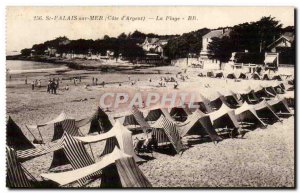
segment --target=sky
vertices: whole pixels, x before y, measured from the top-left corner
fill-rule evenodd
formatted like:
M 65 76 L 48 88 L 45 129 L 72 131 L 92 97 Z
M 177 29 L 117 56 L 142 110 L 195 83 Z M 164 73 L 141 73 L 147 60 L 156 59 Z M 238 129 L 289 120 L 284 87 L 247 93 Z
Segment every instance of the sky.
M 189 32 L 206 27 L 212 29 L 216 28 L 236 25 L 241 23 L 257 21 L 264 16 L 270 16 L 274 17 L 282 23 L 284 27 L 294 25 L 294 7 L 194 7 L 178 7 L 175 6 L 171 7 L 8 7 L 6 11 L 6 52 L 19 51 L 24 48 L 31 48 L 33 44 L 42 43 L 60 36 L 66 36 L 70 39 L 101 39 L 105 35 L 115 37 L 124 32 L 127 34 L 136 30 L 146 33 L 154 33 L 162 35 L 169 34 L 180 34 Z M 92 16 L 107 18 L 107 20 L 79 20 L 79 18 L 89 18 Z M 65 18 L 72 17 L 77 17 L 77 20 L 61 20 L 65 15 Z M 125 19 L 128 17 L 143 19 L 134 21 Z M 188 20 L 188 16 L 195 16 L 193 20 Z M 156 20 L 157 17 L 162 20 Z

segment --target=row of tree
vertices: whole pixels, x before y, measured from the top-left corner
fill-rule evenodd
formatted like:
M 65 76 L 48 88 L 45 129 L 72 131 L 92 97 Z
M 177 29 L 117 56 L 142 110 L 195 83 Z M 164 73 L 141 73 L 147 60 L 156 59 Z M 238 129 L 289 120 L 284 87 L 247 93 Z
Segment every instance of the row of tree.
M 146 37 L 153 38 L 167 39 L 169 40 L 167 44 L 164 48 L 164 53 L 169 59 L 173 59 L 186 57 L 190 54 L 199 54 L 202 48 L 202 37 L 210 31 L 210 29 L 205 28 L 180 35 L 165 35 L 163 36 L 151 33 L 149 34 L 145 34 L 136 30 L 134 32 L 127 35 L 124 32 L 117 37 L 110 37 L 106 35 L 101 39 L 93 40 L 86 40 L 82 39 L 74 40 L 70 40 L 66 37 L 61 37 L 39 44 L 35 44 L 29 49 L 24 49 L 21 51 L 22 55 L 30 55 L 31 50 L 35 50 L 36 54 L 43 55 L 48 47 L 56 48 L 58 53 L 66 53 L 85 54 L 89 53 L 105 55 L 108 49 L 109 50 L 113 51 L 116 57 L 120 54 L 124 57 L 132 58 L 142 56 L 145 54 L 142 48 L 137 45 L 143 43 Z M 219 60 L 221 62 L 228 62 L 232 52 L 240 52 L 246 50 L 252 53 L 259 55 L 263 54 L 267 46 L 280 36 L 284 31 L 294 31 L 293 27 L 282 28 L 282 23 L 270 16 L 268 17 L 262 17 L 259 21 L 241 24 L 230 27 L 230 31 L 229 36 L 217 37 L 213 38 L 208 47 L 211 53 L 210 58 Z M 255 57 L 259 59 L 264 57 Z
M 46 50 L 49 48 L 55 48 L 58 54 L 66 53 L 83 54 L 88 54 L 88 53 L 105 55 L 108 50 L 113 51 L 116 57 L 120 54 L 124 57 L 133 58 L 142 56 L 145 54 L 142 48 L 138 44 L 143 43 L 146 37 L 153 38 L 169 39 L 174 37 L 177 35 L 159 35 L 151 33 L 149 34 L 145 34 L 136 30 L 134 32 L 127 35 L 125 33 L 121 33 L 118 37 L 110 37 L 106 35 L 101 39 L 94 40 L 90 39 L 88 40 L 82 39 L 74 40 L 70 40 L 66 37 L 59 37 L 53 40 L 47 41 L 43 43 L 33 45 L 32 48 L 29 48 L 21 50 L 21 54 L 26 56 L 30 55 L 32 50 L 34 50 L 36 55 L 44 55 Z
M 273 17 L 269 16 L 270 17 L 262 17 L 259 21 L 255 22 L 247 23 L 240 24 L 232 27 L 229 36 L 218 37 L 214 37 L 208 46 L 211 53 L 210 58 L 219 60 L 221 63 L 226 62 L 230 59 L 232 52 L 242 52 L 246 50 L 252 54 L 253 58 L 249 59 L 254 63 L 263 63 L 264 56 L 264 52 L 268 50 L 267 46 L 269 45 L 282 35 L 285 32 L 294 32 L 294 27 L 290 26 L 283 28 L 281 23 Z M 294 49 L 294 44 L 291 48 Z

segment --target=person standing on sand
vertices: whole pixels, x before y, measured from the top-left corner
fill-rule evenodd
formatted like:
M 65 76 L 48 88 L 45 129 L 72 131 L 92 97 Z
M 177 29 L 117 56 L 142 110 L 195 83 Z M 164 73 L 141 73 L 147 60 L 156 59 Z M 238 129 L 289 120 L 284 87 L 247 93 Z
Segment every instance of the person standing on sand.
M 79 76 L 79 82 L 81 82 L 81 76 Z
M 98 78 L 96 78 L 96 86 L 98 82 Z
M 38 87 L 41 88 L 41 80 L 39 79 L 38 83 Z
M 105 81 L 102 82 L 103 87 L 103 89 L 105 85 Z
M 32 85 L 32 90 L 34 90 L 34 87 L 35 85 L 33 80 Z
M 50 93 L 51 81 L 50 79 L 47 86 L 47 93 Z
M 128 79 L 130 82 L 130 75 L 128 75 Z
M 56 87 L 58 90 L 59 86 L 59 77 L 56 82 Z
M 75 87 L 76 85 L 76 78 L 74 76 L 73 80 Z
M 92 85 L 94 85 L 94 77 L 92 77 Z
M 25 79 L 25 83 L 27 86 L 27 75 Z

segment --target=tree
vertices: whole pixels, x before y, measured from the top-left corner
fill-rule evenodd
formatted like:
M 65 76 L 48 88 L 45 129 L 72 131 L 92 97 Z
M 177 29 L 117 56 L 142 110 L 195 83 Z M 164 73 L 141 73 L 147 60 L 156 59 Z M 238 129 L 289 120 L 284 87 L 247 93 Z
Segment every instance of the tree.
M 31 49 L 26 48 L 21 50 L 21 55 L 25 56 L 29 56 L 31 53 Z
M 209 58 L 212 59 L 217 59 L 220 63 L 220 70 L 222 66 L 222 63 L 226 62 L 230 59 L 232 51 L 233 51 L 233 45 L 231 39 L 227 36 L 225 36 L 221 38 L 215 37 L 211 39 L 213 40 L 209 43 L 208 47 L 209 53 L 210 51 Z

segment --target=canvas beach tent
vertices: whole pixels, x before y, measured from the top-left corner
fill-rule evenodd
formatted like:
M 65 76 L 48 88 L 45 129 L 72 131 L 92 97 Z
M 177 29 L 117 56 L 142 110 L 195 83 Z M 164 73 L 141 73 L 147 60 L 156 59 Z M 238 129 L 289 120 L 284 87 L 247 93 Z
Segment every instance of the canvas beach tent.
M 150 108 L 144 110 L 143 113 L 144 114 L 146 118 L 144 119 L 148 122 L 149 120 L 149 122 L 153 122 L 157 121 L 160 117 L 162 115 L 164 116 L 171 121 L 174 121 L 169 112 L 169 109 L 158 106 L 154 106 Z
M 254 105 L 250 105 L 253 106 L 259 118 L 263 120 L 266 123 L 273 124 L 275 122 L 280 121 L 280 119 L 277 115 L 273 110 L 271 106 L 265 101 L 267 100 L 263 100 L 259 103 Z
M 224 78 L 224 76 L 223 72 L 217 72 L 215 76 L 215 78 Z
M 191 115 L 189 115 L 187 120 L 181 124 L 178 124 L 177 126 L 180 132 L 180 136 L 183 137 L 189 135 L 197 135 L 206 136 L 208 135 L 212 141 L 221 141 L 222 139 L 216 132 L 214 128 L 210 119 L 209 115 L 205 114 L 198 109 Z
M 139 162 L 146 161 L 136 155 L 134 151 L 133 143 L 132 139 L 132 135 L 131 131 L 130 131 L 118 121 L 117 120 L 112 129 L 105 133 L 101 134 L 88 136 L 80 137 L 74 137 L 78 140 L 83 143 L 94 143 L 105 140 L 106 142 L 105 147 L 101 155 L 102 156 L 106 155 L 110 153 L 114 150 L 115 147 L 118 147 L 120 150 L 133 157 L 136 162 Z
M 81 120 L 76 121 L 75 123 L 76 127 L 80 129 L 81 130 L 88 130 L 88 133 L 95 133 L 93 132 L 101 133 L 109 131 L 112 128 L 112 124 L 110 120 L 108 115 L 99 107 L 98 107 L 95 113 L 91 116 Z
M 283 83 L 278 82 L 274 82 L 269 86 L 272 86 L 278 95 L 279 94 L 284 94 L 285 92 L 285 87 Z
M 133 107 L 130 111 L 126 112 L 118 113 L 119 114 L 114 114 L 114 118 L 119 121 L 125 126 L 132 126 L 136 127 L 134 129 L 142 130 L 145 134 L 149 128 L 151 131 L 151 128 L 147 121 L 146 121 L 144 116 L 142 112 L 136 107 Z M 130 130 L 133 128 L 129 128 Z
M 292 114 L 288 106 L 288 104 L 286 100 L 287 99 L 282 98 L 278 96 L 275 96 L 277 97 L 271 100 L 267 101 L 268 103 L 276 114 L 280 116 L 291 116 Z
M 40 127 L 51 126 L 53 125 L 54 127 L 54 132 L 53 137 L 51 141 L 54 141 L 61 138 L 65 132 L 72 136 L 77 136 L 82 135 L 81 131 L 79 129 L 76 125 L 76 123 L 75 119 L 68 116 L 63 112 L 62 113 L 52 120 L 43 124 L 35 125 L 27 125 L 27 128 L 30 129 L 38 129 L 40 132 Z
M 179 153 L 183 148 L 182 142 L 181 141 L 181 137 L 179 131 L 179 130 L 176 125 L 164 116 L 161 116 L 155 123 L 150 126 L 154 129 L 152 131 L 152 135 L 154 135 L 157 140 L 159 146 L 164 144 L 165 143 L 170 143 L 176 152 L 177 153 Z
M 274 75 L 272 78 L 272 80 L 282 81 L 284 79 L 280 76 L 282 75 Z
M 101 187 L 108 187 L 112 188 L 125 187 L 151 187 L 150 183 L 146 177 L 138 167 L 135 162 L 133 158 L 129 155 L 128 155 L 121 151 L 116 147 L 111 153 L 104 156 L 100 161 L 88 166 L 70 171 L 58 173 L 41 174 L 42 177 L 53 181 L 57 183 L 61 186 L 64 186 L 71 183 L 85 178 L 97 172 L 102 172 L 101 181 Z M 105 169 L 109 167 L 109 170 L 105 170 Z
M 262 80 L 271 80 L 270 76 L 269 76 L 266 72 L 263 76 Z
M 261 80 L 261 79 L 260 75 L 256 72 L 252 74 L 251 78 L 255 80 Z
M 252 126 L 259 126 L 264 128 L 268 126 L 260 119 L 255 110 L 253 106 L 250 105 L 245 102 L 242 106 L 236 109 L 235 110 L 235 114 L 237 118 L 237 121 L 241 124 L 239 125 L 251 127 Z
M 221 100 L 225 101 L 225 104 L 231 108 L 236 108 L 242 105 L 242 101 L 239 99 L 241 98 L 240 95 L 237 94 L 230 90 L 223 90 L 222 92 L 218 91 L 219 95 L 224 97 L 222 97 L 223 99 Z
M 229 107 L 224 104 L 223 104 L 220 109 L 209 114 L 211 120 L 214 127 L 215 128 L 226 128 L 224 127 L 231 128 L 239 128 L 239 125 L 235 114 L 234 109 L 230 109 Z
M 239 76 L 237 77 L 240 79 L 248 79 L 247 75 L 246 74 L 241 72 Z
M 27 177 L 25 173 L 25 171 L 21 164 L 18 160 L 15 152 L 14 149 L 11 148 L 7 146 L 6 147 L 6 186 L 10 188 L 28 188 L 32 187 L 32 183 L 31 182 Z
M 264 87 L 260 85 L 257 86 L 257 87 L 253 89 L 256 97 L 260 99 L 264 99 L 268 100 L 276 96 L 276 92 L 275 94 L 269 91 Z
M 28 149 L 35 148 L 35 147 L 28 139 L 24 134 L 21 129 L 13 120 L 9 115 L 6 125 L 6 145 L 15 149 L 16 150 L 24 150 Z
M 192 113 L 185 104 L 184 106 L 180 107 L 174 107 L 170 109 L 170 113 L 169 113 L 172 118 L 177 121 L 182 122 L 186 120 L 188 116 L 192 114 Z
M 228 79 L 237 79 L 237 75 L 234 73 L 229 73 L 227 76 Z
M 260 102 L 261 101 L 255 94 L 253 89 L 251 89 L 250 85 L 249 87 L 243 90 L 240 90 L 239 93 L 243 101 L 243 102 L 247 102 L 249 104 L 256 104 Z
M 94 163 L 94 161 L 89 154 L 86 149 L 82 142 L 79 141 L 74 138 L 67 133 L 65 131 L 62 138 L 55 143 L 51 142 L 53 144 L 47 148 L 41 146 L 37 148 L 29 150 L 22 151 L 18 151 L 17 153 L 18 159 L 22 160 L 26 160 L 41 156 L 53 152 L 53 158 L 50 167 L 50 169 L 60 166 L 71 164 L 72 168 L 76 169 L 90 165 Z M 89 178 L 86 179 L 78 181 L 79 185 L 83 185 Z
M 199 105 L 199 109 L 203 112 L 206 113 L 206 114 L 214 111 L 210 104 L 210 103 L 209 99 L 204 96 L 201 94 L 199 94 L 201 101 L 199 101 L 195 104 Z

